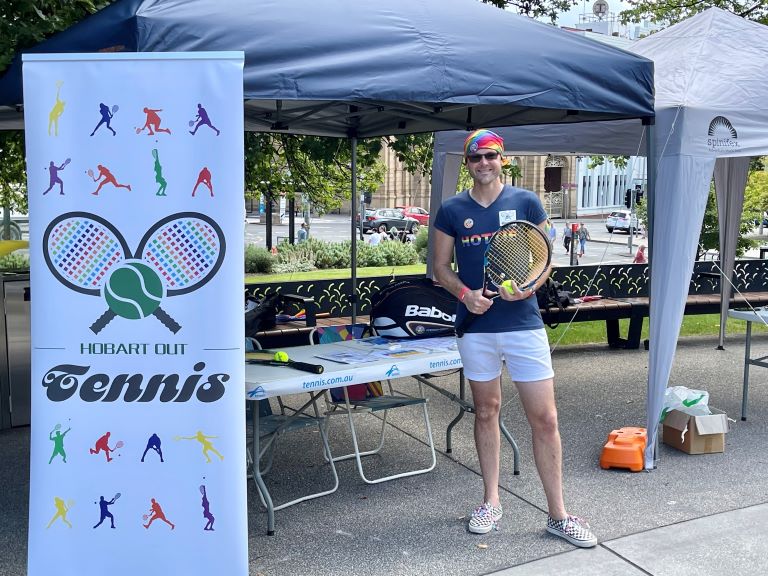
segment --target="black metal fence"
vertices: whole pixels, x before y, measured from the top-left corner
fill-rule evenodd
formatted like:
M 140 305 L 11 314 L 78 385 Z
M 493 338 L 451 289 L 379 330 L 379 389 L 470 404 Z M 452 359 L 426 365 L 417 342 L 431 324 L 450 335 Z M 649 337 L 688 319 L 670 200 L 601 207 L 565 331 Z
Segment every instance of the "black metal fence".
M 598 266 L 557 267 L 553 270 L 552 277 L 575 295 L 597 295 L 616 298 L 648 296 L 648 264 L 610 264 Z M 317 313 L 326 313 L 333 317 L 349 316 L 351 312 L 350 296 L 352 292 L 351 279 L 313 280 L 297 282 L 284 282 L 276 284 L 245 284 L 245 293 L 259 298 L 272 293 L 293 294 L 314 299 Z M 768 260 L 736 260 L 732 282 L 740 292 L 759 292 L 768 291 Z M 719 261 L 699 261 L 695 263 L 688 294 L 719 294 L 720 288 Z M 358 278 L 358 314 L 369 314 L 372 296 L 391 282 L 420 276 Z M 291 304 L 298 308 L 301 304 Z

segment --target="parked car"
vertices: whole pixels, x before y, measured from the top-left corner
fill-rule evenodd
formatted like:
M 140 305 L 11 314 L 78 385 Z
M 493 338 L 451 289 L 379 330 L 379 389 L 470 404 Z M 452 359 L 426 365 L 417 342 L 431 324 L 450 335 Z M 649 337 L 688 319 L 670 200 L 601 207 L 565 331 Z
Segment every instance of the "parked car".
M 363 217 L 363 232 L 368 232 L 371 228 L 370 223 L 375 217 L 376 209 L 365 208 L 365 213 Z M 360 214 L 357 214 L 356 217 L 357 227 L 360 228 Z
M 402 210 L 405 216 L 413 218 L 417 220 L 420 225 L 429 225 L 429 213 L 424 209 L 420 207 L 414 206 L 396 206 L 396 209 Z
M 631 216 L 631 224 L 633 229 L 637 230 L 638 226 L 638 221 L 636 215 L 631 215 L 630 211 L 626 210 L 619 210 L 611 212 L 606 221 L 606 227 L 608 232 L 619 231 L 623 231 L 629 234 L 630 222 L 630 214 Z
M 415 218 L 408 217 L 404 215 L 403 211 L 399 209 L 386 208 L 375 210 L 374 214 L 366 217 L 363 221 L 363 231 L 365 232 L 378 229 L 383 224 L 389 232 L 394 226 L 400 231 L 404 230 L 415 233 L 418 228 L 419 224 Z

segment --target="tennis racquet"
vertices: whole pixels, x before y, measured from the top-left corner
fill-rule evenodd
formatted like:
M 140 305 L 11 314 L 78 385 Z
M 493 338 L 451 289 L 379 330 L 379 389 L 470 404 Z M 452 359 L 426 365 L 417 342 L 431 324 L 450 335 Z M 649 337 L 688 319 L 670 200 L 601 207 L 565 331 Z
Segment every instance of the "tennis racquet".
M 188 126 L 190 127 L 194 126 L 195 122 L 195 120 L 191 120 L 188 122 Z
M 321 365 L 295 361 L 290 359 L 282 360 L 277 360 L 274 351 L 261 351 L 257 352 L 246 352 L 246 362 L 250 364 L 256 364 L 276 366 L 283 366 L 293 368 L 297 370 L 318 374 L 322 374 L 325 368 Z
M 484 257 L 484 288 L 491 284 L 494 291 L 498 291 L 503 283 L 507 281 L 514 282 L 520 291 L 531 288 L 535 283 L 549 268 L 551 261 L 551 250 L 548 238 L 536 225 L 530 222 L 518 220 L 507 223 L 494 233 L 487 246 Z M 457 336 L 461 338 L 478 315 L 468 311 L 462 322 L 456 329 Z
M 118 110 L 119 112 L 119 106 L 115 104 L 116 105 L 113 105 L 111 109 L 111 113 L 114 115 Z
M 89 168 L 86 172 L 89 177 L 94 178 L 94 174 L 93 170 Z
M 119 493 L 116 493 L 112 500 L 114 502 L 118 500 L 121 496 L 121 493 L 117 492 Z
M 71 158 L 67 158 L 62 165 L 62 170 L 65 167 L 71 162 Z
M 115 445 L 115 449 L 119 449 L 123 447 L 124 446 L 124 442 L 122 441 L 118 441 Z

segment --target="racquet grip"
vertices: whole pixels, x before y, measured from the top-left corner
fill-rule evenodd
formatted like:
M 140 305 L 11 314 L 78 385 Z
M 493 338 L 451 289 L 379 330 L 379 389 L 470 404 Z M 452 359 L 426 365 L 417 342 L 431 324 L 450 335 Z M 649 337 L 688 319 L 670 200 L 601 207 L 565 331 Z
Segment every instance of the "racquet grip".
M 116 315 L 111 309 L 107 309 L 90 327 L 90 328 L 94 334 L 98 334 L 103 328 L 107 326 Z
M 159 306 L 152 314 L 161 321 L 161 323 L 173 333 L 176 334 L 182 327 Z
M 455 330 L 457 337 L 461 338 L 465 334 L 466 330 L 473 322 L 478 316 L 478 315 L 468 311 L 466 315 L 463 319 L 460 325 L 457 326 Z
M 287 364 L 293 368 L 311 373 L 320 374 L 324 372 L 324 366 L 319 364 L 313 364 L 295 361 L 291 361 Z

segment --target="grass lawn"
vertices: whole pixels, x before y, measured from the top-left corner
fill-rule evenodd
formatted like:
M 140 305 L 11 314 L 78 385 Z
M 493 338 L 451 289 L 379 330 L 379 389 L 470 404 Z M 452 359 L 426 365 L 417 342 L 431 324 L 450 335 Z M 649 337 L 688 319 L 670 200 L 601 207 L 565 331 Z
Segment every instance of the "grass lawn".
M 562 338 L 557 345 L 596 343 L 603 343 L 607 342 L 605 322 L 601 321 L 594 322 L 577 322 L 572 324 L 566 330 L 567 324 L 562 324 L 554 329 L 547 328 L 550 343 L 553 344 Z M 720 319 L 719 314 L 709 315 L 692 315 L 684 317 L 680 333 L 680 337 L 711 335 L 716 337 L 719 333 Z M 744 334 L 746 330 L 746 322 L 727 318 L 726 329 L 726 334 Z M 649 325 L 649 318 L 644 318 L 641 339 L 648 339 Z M 763 333 L 768 332 L 768 327 L 753 322 L 753 333 Z M 620 334 L 626 335 L 630 320 L 620 320 Z
M 324 269 L 305 272 L 266 275 L 250 274 L 245 275 L 245 284 L 260 284 L 281 282 L 326 279 L 342 279 L 351 277 L 351 269 Z M 426 264 L 421 263 L 411 265 L 394 267 L 390 266 L 357 268 L 357 278 L 370 277 L 381 277 L 394 275 L 399 276 L 422 274 L 426 274 Z

